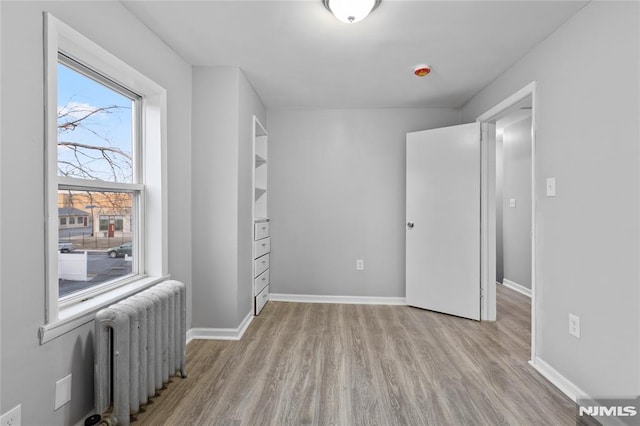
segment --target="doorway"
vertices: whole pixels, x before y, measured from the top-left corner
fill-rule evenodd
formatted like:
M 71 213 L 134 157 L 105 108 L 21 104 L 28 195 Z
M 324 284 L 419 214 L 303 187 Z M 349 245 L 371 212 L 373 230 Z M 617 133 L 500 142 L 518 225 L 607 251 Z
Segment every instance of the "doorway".
M 483 300 L 483 319 L 496 319 L 496 282 L 531 297 L 531 360 L 535 360 L 536 348 L 535 258 L 536 247 L 535 240 L 535 127 L 536 120 L 535 107 L 535 81 L 480 116 L 477 120 L 483 124 L 483 135 L 482 178 L 483 182 L 482 191 L 482 246 L 486 255 L 482 256 L 481 265 L 483 286 L 486 296 Z
M 530 297 L 531 293 L 531 143 L 531 103 L 528 97 L 518 109 L 496 120 L 496 283 L 502 285 Z

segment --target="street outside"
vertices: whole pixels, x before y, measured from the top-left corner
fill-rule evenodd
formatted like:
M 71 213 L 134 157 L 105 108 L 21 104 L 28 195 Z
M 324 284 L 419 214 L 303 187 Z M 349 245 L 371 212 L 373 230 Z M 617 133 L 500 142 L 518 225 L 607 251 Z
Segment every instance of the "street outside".
M 76 253 L 81 254 L 87 250 L 87 274 L 90 279 L 87 281 L 78 281 L 59 279 L 59 297 L 63 297 L 78 291 L 130 274 L 132 270 L 132 262 L 124 257 L 110 258 L 107 254 L 107 249 L 111 247 L 118 246 L 131 240 L 131 236 L 105 237 L 103 232 L 96 233 L 97 235 L 91 237 L 91 227 L 86 228 L 66 229 L 59 232 L 59 241 L 65 241 L 72 242 L 74 248 L 71 254 Z

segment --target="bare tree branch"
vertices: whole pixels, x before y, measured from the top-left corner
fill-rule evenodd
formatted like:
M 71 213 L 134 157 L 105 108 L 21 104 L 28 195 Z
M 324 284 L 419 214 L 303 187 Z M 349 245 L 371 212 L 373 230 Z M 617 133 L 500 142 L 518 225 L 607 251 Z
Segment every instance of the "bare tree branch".
M 104 154 L 104 152 L 112 152 L 121 155 L 131 161 L 133 156 L 117 148 L 111 147 L 98 146 L 85 144 L 77 142 L 63 141 L 58 141 L 58 146 L 71 147 L 72 149 L 79 148 L 83 148 L 89 150 L 93 150 L 98 151 Z
M 79 104 L 68 104 L 63 107 L 59 107 L 57 112 L 58 116 L 58 147 L 70 150 L 70 156 L 66 157 L 59 155 L 58 162 L 59 173 L 64 176 L 72 176 L 93 179 L 106 179 L 116 181 L 124 181 L 131 180 L 133 171 L 133 162 L 132 155 L 115 146 L 105 132 L 95 127 L 99 125 L 91 117 L 97 117 L 101 114 L 110 114 L 119 109 L 130 109 L 130 107 L 115 105 L 96 107 Z M 79 128 L 106 142 L 105 144 L 90 144 L 83 140 L 74 140 L 70 137 Z M 68 135 L 62 140 L 61 135 Z
M 94 109 L 66 108 L 58 109 L 58 120 L 65 117 L 72 116 L 73 113 L 80 112 L 87 112 L 82 116 L 62 123 L 58 123 L 58 132 L 60 133 L 74 130 L 90 117 L 100 113 L 110 113 L 111 110 L 125 108 L 117 105 L 110 105 L 112 106 L 98 107 Z

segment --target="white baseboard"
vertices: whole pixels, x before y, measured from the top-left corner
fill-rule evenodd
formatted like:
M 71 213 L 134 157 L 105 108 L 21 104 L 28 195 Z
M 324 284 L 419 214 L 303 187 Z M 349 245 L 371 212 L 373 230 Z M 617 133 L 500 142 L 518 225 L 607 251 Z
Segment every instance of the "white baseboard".
M 538 357 L 533 360 L 529 361 L 529 364 L 567 396 L 574 402 L 577 403 L 578 399 L 589 400 L 594 400 L 594 399 L 568 379 L 544 361 Z M 621 417 L 607 417 L 597 416 L 593 417 L 604 426 L 624 426 L 628 425 Z
M 531 289 L 530 289 L 519 284 L 509 280 L 505 278 L 502 283 L 504 286 L 509 288 L 522 294 L 531 298 L 532 297 L 531 293 Z
M 577 386 L 547 363 L 538 357 L 533 360 L 529 361 L 529 364 L 548 380 L 553 384 L 573 401 L 577 402 L 578 398 L 588 398 L 588 395 Z
M 187 333 L 187 344 L 192 340 L 196 339 L 209 340 L 240 340 L 254 318 L 253 314 L 250 311 L 237 328 L 191 328 Z
M 406 305 L 406 298 L 402 297 L 385 297 L 353 296 L 310 295 L 290 294 L 284 294 L 270 293 L 269 301 L 288 302 L 311 303 L 355 304 L 388 305 Z

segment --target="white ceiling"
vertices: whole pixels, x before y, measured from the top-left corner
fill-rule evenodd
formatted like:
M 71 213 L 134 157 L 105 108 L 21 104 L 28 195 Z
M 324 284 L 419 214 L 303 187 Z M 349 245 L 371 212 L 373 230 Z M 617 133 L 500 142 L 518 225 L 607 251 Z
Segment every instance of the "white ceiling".
M 127 8 L 190 64 L 204 66 L 239 66 L 268 108 L 437 107 L 459 107 L 555 30 L 587 3 L 583 1 L 481 1 L 414 1 L 386 0 L 364 21 L 350 25 L 339 22 L 323 7 L 322 0 L 256 1 L 229 1 L 207 0 L 192 1 L 135 0 L 123 2 Z M 431 64 L 432 73 L 422 79 L 412 74 L 415 64 Z

